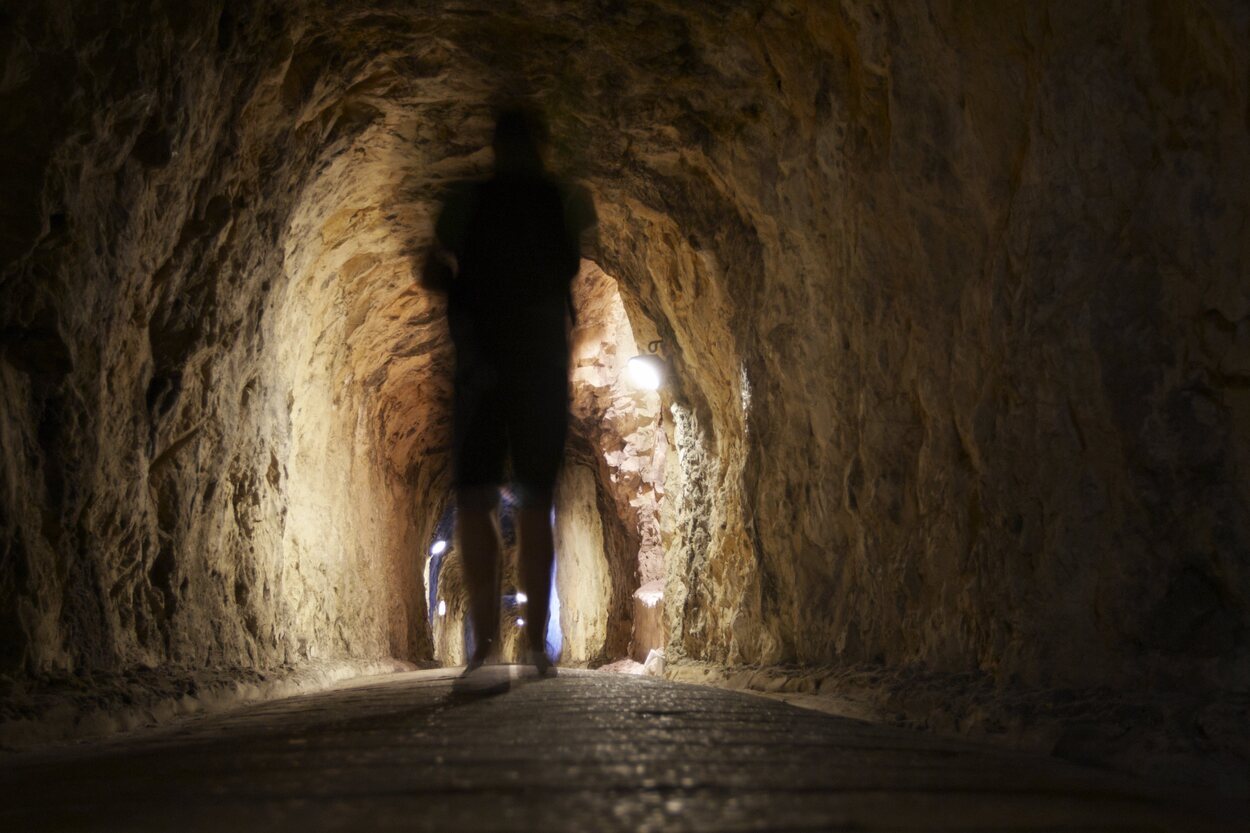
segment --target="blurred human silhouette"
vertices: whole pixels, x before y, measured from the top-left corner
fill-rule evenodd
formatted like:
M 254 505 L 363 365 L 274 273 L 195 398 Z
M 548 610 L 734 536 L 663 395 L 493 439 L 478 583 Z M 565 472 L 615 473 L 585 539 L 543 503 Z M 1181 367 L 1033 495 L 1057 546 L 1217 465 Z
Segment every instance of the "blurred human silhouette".
M 510 463 L 512 495 L 515 499 L 520 579 L 527 601 L 525 633 L 529 661 L 543 677 L 552 672 L 545 641 L 554 553 L 552 533 L 553 488 L 561 465 L 568 420 L 568 335 L 573 312 L 569 286 L 579 267 L 582 240 L 597 222 L 589 193 L 550 174 L 543 163 L 548 131 L 536 110 L 515 106 L 499 113 L 494 132 L 494 171 L 488 179 L 458 183 L 448 191 L 435 226 L 435 239 L 422 268 L 421 285 L 448 294 L 447 316 L 456 356 L 453 402 L 453 444 L 458 546 L 465 570 L 476 645 L 464 673 L 468 678 L 497 654 L 500 622 L 500 539 L 497 518 L 500 490 Z

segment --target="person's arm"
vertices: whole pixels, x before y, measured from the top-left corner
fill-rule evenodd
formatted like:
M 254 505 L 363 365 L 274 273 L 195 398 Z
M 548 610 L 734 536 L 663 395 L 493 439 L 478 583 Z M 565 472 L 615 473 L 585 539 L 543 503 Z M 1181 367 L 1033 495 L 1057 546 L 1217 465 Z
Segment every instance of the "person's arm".
M 471 191 L 466 183 L 452 187 L 444 201 L 434 227 L 434 236 L 422 265 L 418 280 L 419 285 L 428 290 L 445 293 L 450 291 L 458 269 L 456 253 L 462 244 L 471 207 Z
M 568 278 L 570 282 L 566 287 L 566 301 L 570 325 L 576 328 L 578 319 L 574 302 L 571 282 L 579 271 L 581 258 L 598 256 L 597 216 L 592 196 L 585 187 L 577 183 L 570 183 L 564 191 L 564 218 L 567 243 L 571 246 L 571 254 L 576 254 L 577 258 L 568 263 L 569 271 Z
M 445 293 L 450 291 L 455 272 L 450 262 L 449 254 L 435 242 L 428 251 L 419 276 L 418 282 L 421 287 L 430 291 Z
M 598 220 L 593 198 L 585 187 L 579 184 L 574 184 L 570 187 L 566 200 L 566 222 L 570 232 L 576 240 L 583 255 L 596 253 L 598 244 Z

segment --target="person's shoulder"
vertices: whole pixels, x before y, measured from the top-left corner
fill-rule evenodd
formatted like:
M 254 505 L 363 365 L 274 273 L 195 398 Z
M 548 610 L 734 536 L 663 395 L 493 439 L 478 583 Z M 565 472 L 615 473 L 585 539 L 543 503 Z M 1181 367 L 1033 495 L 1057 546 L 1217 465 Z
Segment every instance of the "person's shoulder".
M 478 194 L 481 184 L 480 180 L 467 179 L 450 183 L 443 188 L 440 197 L 441 208 L 435 223 L 435 235 L 445 245 L 455 250 L 463 244 L 467 226 L 478 200 Z
M 443 187 L 440 196 L 440 202 L 446 207 L 458 207 L 470 204 L 475 200 L 483 183 L 483 179 L 465 179 L 449 183 Z
M 565 212 L 572 225 L 578 229 L 587 228 L 595 224 L 597 219 L 593 196 L 587 186 L 575 181 L 560 181 L 558 185 L 560 189 L 565 207 Z
M 567 201 L 591 201 L 590 191 L 586 186 L 576 180 L 556 180 L 557 186 Z

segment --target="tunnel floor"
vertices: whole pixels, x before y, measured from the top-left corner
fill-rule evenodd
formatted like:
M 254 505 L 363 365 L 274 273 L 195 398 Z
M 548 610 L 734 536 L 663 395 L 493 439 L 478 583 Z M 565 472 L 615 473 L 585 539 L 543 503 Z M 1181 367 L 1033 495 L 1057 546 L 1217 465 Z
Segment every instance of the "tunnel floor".
M 1042 758 L 840 718 L 728 691 L 637 677 L 562 670 L 559 678 L 516 683 L 506 694 L 470 698 L 452 693 L 452 671 L 440 670 L 367 678 L 335 690 L 278 700 L 97 743 L 68 746 L 0 758 L 0 829 L 15 831 L 72 830 L 126 831 L 531 830 L 700 830 L 994 830 L 1225 830 L 1209 806 L 1191 805 L 1127 778 Z

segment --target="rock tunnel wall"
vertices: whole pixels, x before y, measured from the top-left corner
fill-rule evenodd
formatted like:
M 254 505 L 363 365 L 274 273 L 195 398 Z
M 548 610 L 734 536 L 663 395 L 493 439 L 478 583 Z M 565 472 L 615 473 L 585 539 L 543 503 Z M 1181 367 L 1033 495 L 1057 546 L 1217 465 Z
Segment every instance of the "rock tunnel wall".
M 599 265 L 619 280 L 635 332 L 659 335 L 673 374 L 663 405 L 670 438 L 665 601 L 671 654 L 728 663 L 909 662 L 1065 683 L 1246 685 L 1250 615 L 1246 460 L 1250 435 L 1250 324 L 1246 296 L 1250 22 L 1238 2 L 1150 2 L 1089 10 L 1070 3 L 550 3 L 479 4 L 134 4 L 107 14 L 60 2 L 18 7 L 0 17 L 0 167 L 10 174 L 0 227 L 0 441 L 0 661 L 8 673 L 202 663 L 269 665 L 316 655 L 430 656 L 417 560 L 446 497 L 446 346 L 435 301 L 413 290 L 409 277 L 442 185 L 485 166 L 489 97 L 510 84 L 532 90 L 552 116 L 556 160 L 590 184 L 601 210 Z
M 736 40 L 710 24 L 691 34 L 707 72 L 737 81 L 712 84 L 696 71 L 669 87 L 686 108 L 650 119 L 669 140 L 630 145 L 651 167 L 651 197 L 606 183 L 627 211 L 605 235 L 609 272 L 649 277 L 637 288 L 641 307 L 662 321 L 683 383 L 674 405 L 680 508 L 666 594 L 673 653 L 719 661 L 812 663 L 838 658 L 982 669 L 1035 682 L 1245 685 L 1247 672 L 1246 361 L 1246 197 L 1238 184 L 1247 168 L 1246 15 L 1233 4 L 1151 4 L 1093 14 L 1060 4 L 930 4 L 917 15 L 874 4 L 843 4 L 825 13 L 766 13 Z
M 432 521 L 411 511 L 417 467 L 393 468 L 381 413 L 392 406 L 375 379 L 359 379 L 353 317 L 413 292 L 406 258 L 402 287 L 390 292 L 384 265 L 343 255 L 343 228 L 356 218 L 341 202 L 358 197 L 341 178 L 343 153 L 379 113 L 320 76 L 296 47 L 298 24 L 274 9 L 208 8 L 121 16 L 50 4 L 5 21 L 6 169 L 14 173 L 4 238 L 3 495 L 5 666 L 39 672 L 148 666 L 271 666 L 320 657 L 429 656 L 429 639 L 414 553 Z M 353 293 L 352 281 L 372 272 L 369 290 Z M 345 68 L 344 86 L 361 68 L 363 57 Z M 362 233 L 346 249 L 369 245 Z

